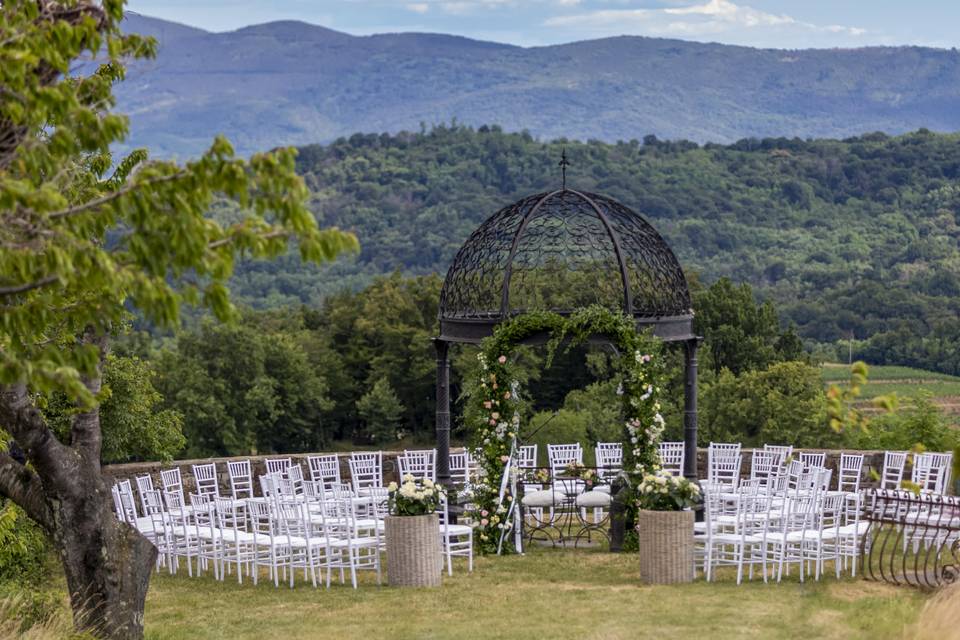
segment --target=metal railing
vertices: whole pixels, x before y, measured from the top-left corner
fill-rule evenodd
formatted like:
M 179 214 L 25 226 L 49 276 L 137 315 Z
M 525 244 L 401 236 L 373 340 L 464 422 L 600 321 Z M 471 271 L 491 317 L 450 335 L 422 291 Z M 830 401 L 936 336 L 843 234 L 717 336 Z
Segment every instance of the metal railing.
M 945 584 L 957 581 L 960 576 L 960 497 L 933 494 L 916 494 L 908 491 L 875 489 L 866 491 L 862 494 L 864 510 L 863 517 L 868 526 L 862 537 L 860 558 L 862 574 L 866 579 L 926 589 L 934 589 Z

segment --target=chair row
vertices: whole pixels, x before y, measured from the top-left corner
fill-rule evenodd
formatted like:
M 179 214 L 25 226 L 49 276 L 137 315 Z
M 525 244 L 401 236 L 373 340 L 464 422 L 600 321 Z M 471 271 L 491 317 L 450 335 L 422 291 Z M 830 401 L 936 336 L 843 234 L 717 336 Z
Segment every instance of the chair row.
M 921 491 L 943 495 L 949 487 L 952 463 L 952 453 L 937 453 L 927 452 L 914 454 L 909 479 L 910 483 Z M 710 443 L 708 450 L 707 481 L 722 483 L 735 488 L 741 477 L 742 451 L 739 443 Z M 753 450 L 750 463 L 750 479 L 765 478 L 779 469 L 783 469 L 788 461 L 794 458 L 792 446 L 765 445 L 762 449 Z M 863 472 L 865 454 L 842 452 L 839 458 L 836 479 L 837 490 L 858 492 Z M 897 489 L 904 486 L 906 466 L 910 453 L 902 451 L 886 451 L 884 455 L 882 471 L 879 478 L 880 489 Z M 805 468 L 824 467 L 826 463 L 826 452 L 800 452 L 796 458 Z
M 211 493 L 191 493 L 188 504 L 184 502 L 182 489 L 171 488 L 160 491 L 149 488 L 149 475 L 137 479 L 144 515 L 138 515 L 130 481 L 120 481 L 113 488 L 117 517 L 138 529 L 156 545 L 159 551 L 158 568 L 165 566 L 174 574 L 182 560 L 186 562 L 188 574 L 192 576 L 194 563 L 198 574 L 212 566 L 215 577 L 221 580 L 234 568 L 240 583 L 245 572 L 256 583 L 261 568 L 266 567 L 276 586 L 282 578 L 293 584 L 295 570 L 301 569 L 315 587 L 324 569 L 328 588 L 332 572 L 338 572 L 343 583 L 346 569 L 350 571 L 352 586 L 357 587 L 356 571 L 374 569 L 380 579 L 380 552 L 385 548 L 382 534 L 387 490 L 372 491 L 363 496 L 357 495 L 350 485 L 325 486 L 296 478 L 296 466 L 259 477 L 264 497 L 240 498 L 224 497 Z M 472 527 L 449 523 L 446 500 L 439 510 L 441 540 L 448 572 L 452 574 L 452 557 L 461 556 L 468 558 L 468 568 L 472 571 Z

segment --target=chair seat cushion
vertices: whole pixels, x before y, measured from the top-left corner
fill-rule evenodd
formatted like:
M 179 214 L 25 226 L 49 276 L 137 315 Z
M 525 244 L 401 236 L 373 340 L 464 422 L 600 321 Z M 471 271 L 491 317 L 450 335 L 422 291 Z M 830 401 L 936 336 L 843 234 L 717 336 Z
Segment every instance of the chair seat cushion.
M 576 501 L 576 505 L 580 507 L 590 508 L 597 507 L 608 507 L 611 503 L 611 494 L 593 490 L 595 491 L 588 491 L 577 496 Z
M 524 506 L 533 507 L 549 507 L 561 504 L 566 500 L 565 494 L 559 491 L 547 490 L 539 490 L 524 495 L 522 502 Z
M 449 524 L 440 526 L 441 533 L 452 536 L 457 536 L 470 535 L 472 532 L 472 527 L 466 525 L 454 524 Z

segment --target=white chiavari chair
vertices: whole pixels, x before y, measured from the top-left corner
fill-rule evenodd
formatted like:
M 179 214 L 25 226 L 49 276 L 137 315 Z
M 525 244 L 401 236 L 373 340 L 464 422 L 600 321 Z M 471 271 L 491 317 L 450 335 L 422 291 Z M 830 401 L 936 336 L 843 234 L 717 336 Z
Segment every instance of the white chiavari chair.
M 274 500 L 250 499 L 246 503 L 248 521 L 251 528 L 252 537 L 253 557 L 251 562 L 253 573 L 253 583 L 257 585 L 260 567 L 267 567 L 270 579 L 274 582 L 275 587 L 279 586 L 281 569 L 286 577 L 287 569 L 291 570 L 291 551 L 289 541 L 280 524 Z M 264 476 L 270 483 L 270 476 Z
M 233 500 L 241 502 L 254 497 L 251 464 L 249 460 L 243 460 L 241 461 L 232 461 L 227 463 L 231 493 Z
M 148 474 L 143 474 L 135 478 L 136 483 L 141 505 L 141 510 L 144 515 L 148 515 L 148 496 L 150 496 L 154 490 L 154 487 L 152 477 Z
M 619 442 L 597 442 L 595 449 L 595 458 L 598 477 L 604 479 L 614 477 L 622 470 L 623 450 L 623 444 Z
M 182 492 L 175 490 L 163 492 L 163 498 L 166 508 L 167 521 L 169 525 L 167 530 L 173 562 L 173 572 L 177 572 L 180 558 L 185 558 L 187 566 L 188 575 L 192 577 L 193 573 L 192 565 L 193 559 L 199 556 L 199 541 L 192 520 L 191 511 L 186 505 Z
M 776 445 L 764 444 L 763 450 L 775 453 L 778 457 L 778 464 L 781 466 L 785 466 L 793 453 L 793 445 Z
M 907 452 L 903 451 L 885 451 L 884 456 L 883 468 L 881 474 L 880 487 L 883 489 L 891 489 L 895 490 L 900 488 L 907 459 Z
M 308 464 L 310 471 L 310 478 L 315 483 L 319 482 L 325 488 L 342 484 L 340 469 L 339 458 L 336 454 L 327 454 L 329 455 L 313 456 L 308 457 Z
M 813 467 L 821 468 L 825 466 L 826 457 L 826 453 L 808 452 L 801 452 L 799 455 L 799 459 L 806 469 L 809 469 Z
M 452 557 L 457 556 L 468 557 L 468 573 L 473 571 L 473 528 L 467 525 L 455 524 L 450 523 L 448 501 L 445 495 L 441 495 L 440 505 L 438 511 L 442 544 L 446 560 L 448 575 L 452 576 Z
M 196 494 L 207 495 L 218 498 L 220 494 L 215 462 L 208 464 L 192 465 L 192 472 L 194 477 Z
M 217 525 L 214 502 L 217 496 L 210 494 L 191 493 L 189 497 L 193 527 L 196 538 L 198 576 L 212 564 L 214 569 L 214 578 L 219 579 L 221 540 L 220 531 Z
M 267 475 L 272 474 L 279 473 L 285 476 L 287 472 L 287 469 L 293 465 L 292 458 L 287 457 L 285 458 L 266 458 L 264 461 Z
M 349 461 L 349 467 L 351 475 L 351 483 L 353 490 L 358 496 L 369 495 L 371 488 L 383 488 L 382 459 L 382 452 L 352 452 Z
M 219 577 L 222 581 L 232 565 L 236 570 L 238 583 L 242 584 L 244 570 L 246 567 L 249 576 L 249 568 L 254 559 L 254 538 L 252 533 L 246 531 L 246 505 L 233 499 L 227 498 L 214 498 L 214 507 L 221 544 Z
M 469 481 L 468 455 L 466 451 L 450 453 L 449 460 L 449 467 L 451 482 L 456 485 L 466 485 Z
M 424 477 L 436 482 L 436 450 L 432 449 L 430 450 L 405 450 L 397 459 L 399 475 L 401 479 L 406 475 L 411 475 L 419 479 Z
M 741 447 L 739 443 L 716 443 L 710 442 L 708 450 L 708 470 L 707 479 L 710 483 L 724 485 L 728 492 L 735 492 L 739 484 L 742 461 Z
M 520 446 L 518 450 L 518 468 L 528 470 L 535 469 L 538 463 L 537 459 L 538 451 L 538 445 L 535 444 Z
M 180 470 L 177 466 L 173 468 L 165 470 L 161 470 L 161 485 L 164 493 L 177 491 L 183 494 L 183 488 Z
M 357 572 L 361 570 L 375 570 L 377 577 L 377 583 L 381 584 L 381 571 L 380 556 L 381 546 L 379 529 L 375 527 L 371 533 L 363 531 L 358 524 L 352 495 L 335 489 L 326 499 L 326 503 L 332 510 L 332 518 L 328 518 L 326 536 L 329 542 L 329 556 L 327 580 L 329 586 L 331 570 L 340 569 L 341 583 L 344 578 L 344 570 L 349 570 L 353 587 L 357 588 Z M 374 519 L 379 520 L 378 508 L 374 500 Z
M 765 491 L 772 478 L 779 474 L 780 468 L 779 464 L 780 454 L 774 451 L 760 450 L 759 449 L 752 452 L 750 466 L 750 479 L 759 481 L 761 488 Z
M 685 462 L 685 446 L 683 442 L 661 442 L 658 447 L 658 451 L 661 463 L 661 467 L 664 471 L 668 471 L 675 476 L 682 476 Z

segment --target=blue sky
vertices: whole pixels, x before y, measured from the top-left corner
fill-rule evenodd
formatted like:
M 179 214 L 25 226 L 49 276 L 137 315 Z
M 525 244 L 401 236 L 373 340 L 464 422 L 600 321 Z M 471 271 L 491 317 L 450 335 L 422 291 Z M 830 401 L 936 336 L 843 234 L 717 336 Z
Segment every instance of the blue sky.
M 960 46 L 960 0 L 129 0 L 128 9 L 220 32 L 267 21 L 295 19 L 359 35 L 404 31 L 439 32 L 528 46 L 542 45 L 626 34 L 676 38 L 763 47 L 792 48 L 914 44 L 941 47 Z

